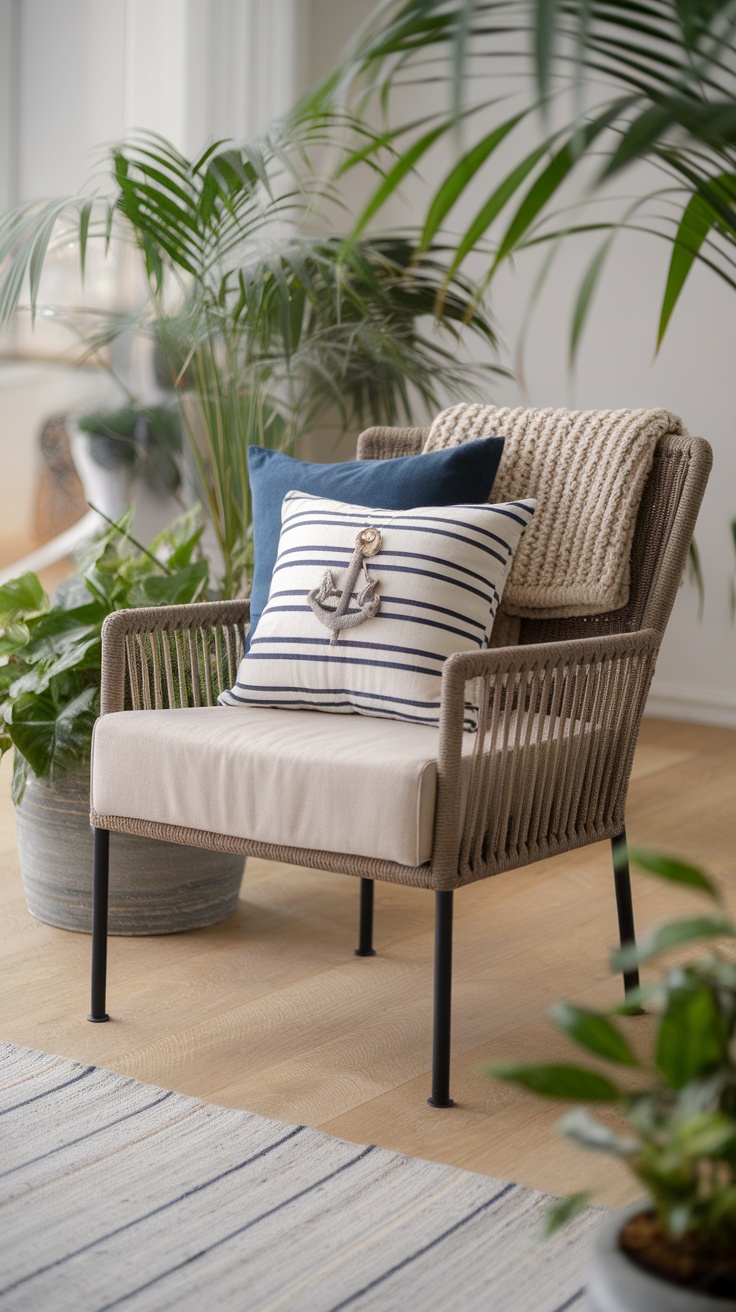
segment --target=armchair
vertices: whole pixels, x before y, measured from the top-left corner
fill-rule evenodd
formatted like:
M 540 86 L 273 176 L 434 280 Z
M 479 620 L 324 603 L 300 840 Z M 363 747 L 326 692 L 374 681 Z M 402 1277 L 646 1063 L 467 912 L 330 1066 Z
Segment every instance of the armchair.
M 589 843 L 611 839 L 621 943 L 633 942 L 634 926 L 625 836 L 625 806 L 633 755 L 659 646 L 680 580 L 712 457 L 703 439 L 671 435 L 660 440 L 639 512 L 631 563 L 631 587 L 628 605 L 610 614 L 559 620 L 522 619 L 519 646 L 452 655 L 443 666 L 439 729 L 359 716 L 320 715 L 319 734 L 314 733 L 315 712 L 248 708 L 228 713 L 215 705 L 218 692 L 232 684 L 248 616 L 247 601 L 119 612 L 107 620 L 103 635 L 102 702 L 93 751 L 91 821 L 95 828 L 92 999 L 90 1021 L 106 1021 L 106 959 L 109 832 L 119 831 L 351 874 L 361 879 L 359 955 L 372 955 L 373 881 L 380 878 L 434 891 L 436 913 L 431 1106 L 449 1108 L 453 898 L 464 885 Z M 359 439 L 360 459 L 411 454 L 421 449 L 427 430 L 371 429 Z M 356 779 L 374 806 L 380 792 L 381 826 L 368 813 L 347 830 L 338 790 L 355 788 Z M 480 710 L 477 735 L 462 732 L 466 686 L 471 680 Z M 282 803 L 268 806 L 268 772 L 279 780 Z M 623 978 L 627 991 L 639 982 L 634 970 Z

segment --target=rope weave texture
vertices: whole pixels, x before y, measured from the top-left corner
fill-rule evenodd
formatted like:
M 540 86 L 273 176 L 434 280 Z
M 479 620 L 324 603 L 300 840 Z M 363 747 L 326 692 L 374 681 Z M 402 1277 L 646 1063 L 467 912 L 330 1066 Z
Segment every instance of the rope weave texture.
M 448 890 L 617 834 L 622 827 L 633 753 L 659 644 L 674 601 L 711 465 L 711 449 L 702 439 L 668 432 L 676 417 L 661 410 L 659 423 L 665 426 L 644 492 L 635 502 L 630 596 L 624 608 L 575 618 L 537 613 L 521 620 L 521 645 L 451 656 L 443 667 L 434 845 L 431 863 L 412 868 L 377 859 L 278 846 L 160 823 L 92 813 L 92 823 L 102 828 L 425 888 Z M 121 611 L 109 616 L 103 629 L 102 714 L 141 708 L 212 704 L 240 655 L 249 602 L 233 601 Z M 373 459 L 420 453 L 427 430 L 374 428 L 361 435 L 358 457 Z M 471 757 L 463 754 L 464 703 L 470 686 L 482 714 Z M 624 437 L 633 412 L 616 412 Z M 520 414 L 498 410 L 496 416 Z

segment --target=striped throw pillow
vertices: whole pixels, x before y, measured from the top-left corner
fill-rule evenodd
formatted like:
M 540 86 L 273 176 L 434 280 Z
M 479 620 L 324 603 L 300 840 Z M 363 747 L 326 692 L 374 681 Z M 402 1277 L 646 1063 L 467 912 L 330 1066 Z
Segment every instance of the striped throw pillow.
M 430 725 L 438 725 L 442 663 L 453 652 L 486 648 L 515 551 L 535 510 L 535 501 L 425 508 L 392 512 L 291 492 L 284 498 L 279 549 L 268 599 L 251 646 L 240 665 L 235 686 L 218 698 L 223 706 L 262 705 L 396 718 Z

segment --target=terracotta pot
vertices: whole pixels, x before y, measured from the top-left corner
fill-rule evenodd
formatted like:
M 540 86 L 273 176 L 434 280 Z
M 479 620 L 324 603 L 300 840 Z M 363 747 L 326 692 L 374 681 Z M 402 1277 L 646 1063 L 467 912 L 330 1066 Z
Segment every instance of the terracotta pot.
M 630 1218 L 650 1208 L 649 1204 L 641 1201 L 620 1212 L 613 1213 L 598 1235 L 589 1266 L 587 1296 L 590 1312 L 735 1312 L 736 1301 L 717 1298 L 681 1287 L 665 1281 L 639 1267 L 631 1261 L 620 1247 L 619 1236 L 623 1227 Z
M 118 935 L 149 935 L 170 933 L 212 925 L 231 914 L 237 905 L 244 866 L 244 857 L 121 834 L 111 834 L 109 932 Z M 29 912 L 40 920 L 57 927 L 90 933 L 92 914 L 92 833 L 89 821 L 89 772 L 66 775 L 54 784 L 31 777 L 16 813 L 16 826 L 23 885 Z

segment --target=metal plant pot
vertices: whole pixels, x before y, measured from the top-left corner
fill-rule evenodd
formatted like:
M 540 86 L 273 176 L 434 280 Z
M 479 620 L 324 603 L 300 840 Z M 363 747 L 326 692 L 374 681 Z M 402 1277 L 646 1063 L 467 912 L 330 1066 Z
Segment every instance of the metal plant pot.
M 230 915 L 236 909 L 245 861 L 242 856 L 206 850 L 116 833 L 111 838 L 109 931 L 118 935 L 150 935 L 172 933 L 211 925 Z M 29 911 L 37 918 L 56 927 L 90 933 L 92 917 L 92 833 L 89 821 L 89 772 L 66 775 L 54 784 L 31 777 L 15 816 L 23 886 Z
M 621 1248 L 619 1242 L 620 1231 L 629 1219 L 647 1209 L 649 1204 L 640 1201 L 626 1209 L 613 1214 L 600 1231 L 594 1247 L 589 1267 L 587 1295 L 590 1312 L 735 1312 L 736 1301 L 714 1297 L 667 1282 L 644 1270 L 632 1262 Z

